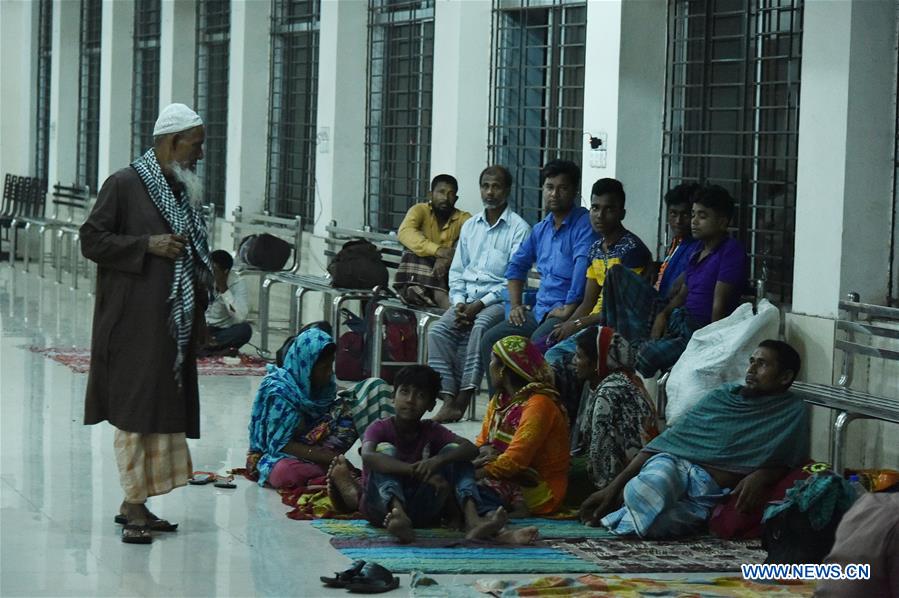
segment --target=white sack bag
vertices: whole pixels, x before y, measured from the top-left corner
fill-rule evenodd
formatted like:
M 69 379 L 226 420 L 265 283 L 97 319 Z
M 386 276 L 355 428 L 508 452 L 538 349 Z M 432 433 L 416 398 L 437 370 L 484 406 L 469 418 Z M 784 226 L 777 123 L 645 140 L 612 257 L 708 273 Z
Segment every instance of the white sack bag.
M 740 304 L 731 315 L 696 331 L 692 336 L 686 349 L 672 369 L 666 385 L 667 400 L 666 413 L 667 425 L 671 425 L 708 393 L 724 383 L 744 380 L 749 358 L 762 339 L 778 339 L 779 319 L 778 309 L 767 300 L 763 299 L 759 302 L 757 314 L 753 314 L 751 303 Z

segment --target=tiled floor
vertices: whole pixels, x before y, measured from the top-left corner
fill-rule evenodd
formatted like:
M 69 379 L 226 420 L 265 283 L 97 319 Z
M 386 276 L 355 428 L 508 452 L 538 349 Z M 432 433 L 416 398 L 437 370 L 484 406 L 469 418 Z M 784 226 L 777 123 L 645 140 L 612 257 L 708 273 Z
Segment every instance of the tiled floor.
M 0 266 L 0 478 L 0 545 L 0 596 L 330 596 L 343 592 L 323 589 L 317 577 L 344 568 L 348 561 L 329 545 L 327 537 L 304 522 L 289 520 L 277 494 L 241 479 L 236 490 L 217 489 L 211 486 L 189 486 L 150 500 L 151 510 L 181 525 L 177 534 L 157 534 L 151 546 L 124 545 L 120 540 L 120 528 L 111 521 L 122 498 L 112 450 L 112 428 L 108 425 L 82 426 L 85 376 L 24 348 L 29 345 L 86 347 L 89 343 L 93 299 L 84 289 L 77 291 L 4 264 Z M 202 439 L 190 442 L 195 469 L 221 472 L 242 464 L 245 455 L 248 414 L 260 377 L 201 377 Z M 443 585 L 477 580 L 478 575 L 435 576 Z M 473 439 L 477 423 L 455 424 L 456 432 Z M 407 595 L 409 576 L 403 574 L 397 595 Z
M 241 479 L 235 491 L 192 485 L 150 500 L 150 509 L 181 525 L 177 534 L 157 534 L 151 546 L 123 545 L 120 540 L 120 528 L 111 521 L 122 498 L 112 450 L 112 428 L 107 424 L 82 426 L 85 376 L 24 348 L 30 345 L 88 347 L 93 300 L 85 290 L 73 291 L 51 280 L 4 265 L 0 265 L 0 450 L 0 545 L 0 596 L 175 596 L 315 596 L 338 595 L 322 588 L 317 576 L 345 568 L 347 560 L 329 545 L 327 537 L 303 522 L 289 520 L 277 494 Z M 195 469 L 221 472 L 243 463 L 246 447 L 246 429 L 251 404 L 259 377 L 201 377 L 202 439 L 190 442 Z M 457 425 L 459 432 L 473 438 L 477 425 L 470 423 Z

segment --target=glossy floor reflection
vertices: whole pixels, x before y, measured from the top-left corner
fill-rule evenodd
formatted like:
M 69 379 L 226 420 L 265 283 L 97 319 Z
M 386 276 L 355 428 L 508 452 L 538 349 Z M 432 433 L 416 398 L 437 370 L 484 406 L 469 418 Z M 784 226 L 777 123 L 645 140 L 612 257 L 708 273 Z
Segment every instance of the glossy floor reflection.
M 122 498 L 112 450 L 112 428 L 107 424 L 87 426 L 82 425 L 84 391 L 87 377 L 25 348 L 29 346 L 88 347 L 93 299 L 85 290 L 73 291 L 64 286 L 3 264 L 0 268 L 0 453 L 0 545 L 0 596 L 309 596 L 338 595 L 322 589 L 317 576 L 345 568 L 348 561 L 329 545 L 327 537 L 305 523 L 289 520 L 277 494 L 241 479 L 236 490 L 217 489 L 211 486 L 189 486 L 150 500 L 150 509 L 181 525 L 178 533 L 156 535 L 151 546 L 124 545 L 120 540 L 120 528 L 111 521 Z M 242 464 L 246 448 L 246 429 L 251 404 L 259 377 L 201 376 L 202 438 L 190 443 L 195 469 L 221 472 Z M 458 426 L 460 432 L 472 438 L 477 428 L 471 423 Z
M 151 546 L 124 545 L 120 540 L 120 528 L 112 521 L 122 498 L 114 460 L 112 428 L 108 424 L 82 426 L 84 391 L 87 377 L 25 348 L 29 346 L 89 347 L 93 299 L 84 289 L 77 291 L 4 264 L 0 266 L 0 536 L 0 596 L 338 596 L 344 592 L 323 589 L 317 577 L 344 569 L 349 562 L 329 545 L 327 536 L 311 528 L 308 523 L 289 520 L 277 494 L 240 478 L 236 491 L 192 485 L 149 500 L 151 510 L 181 525 L 177 533 L 156 535 Z M 248 415 L 259 377 L 201 376 L 202 439 L 189 441 L 196 470 L 223 472 L 244 462 Z M 479 575 L 435 576 L 441 584 L 473 582 Z M 480 425 L 470 422 L 452 425 L 458 433 L 473 439 Z M 409 575 L 401 575 L 402 586 L 392 594 L 407 595 Z

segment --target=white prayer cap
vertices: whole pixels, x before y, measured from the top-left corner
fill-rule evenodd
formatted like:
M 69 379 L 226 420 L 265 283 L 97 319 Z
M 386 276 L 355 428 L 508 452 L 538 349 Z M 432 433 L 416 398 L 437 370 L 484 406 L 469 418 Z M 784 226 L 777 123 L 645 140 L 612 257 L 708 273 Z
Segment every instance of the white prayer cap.
M 173 103 L 164 108 L 159 115 L 154 127 L 153 136 L 158 136 L 181 132 L 203 124 L 201 117 L 189 107 L 180 103 Z

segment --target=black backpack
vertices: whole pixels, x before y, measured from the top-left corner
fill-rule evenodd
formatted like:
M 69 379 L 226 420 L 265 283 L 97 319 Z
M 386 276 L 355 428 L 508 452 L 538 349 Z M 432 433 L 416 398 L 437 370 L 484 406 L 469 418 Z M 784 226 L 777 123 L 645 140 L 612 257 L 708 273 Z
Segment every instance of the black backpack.
M 388 270 L 382 261 L 380 252 L 375 245 L 365 239 L 354 239 L 346 242 L 330 262 L 327 269 L 331 277 L 331 285 L 338 288 L 359 289 L 372 289 L 377 286 L 386 286 L 388 282 Z
M 264 271 L 278 271 L 283 269 L 289 259 L 291 251 L 291 244 L 275 236 L 266 233 L 250 235 L 242 239 L 237 252 L 241 262 Z

